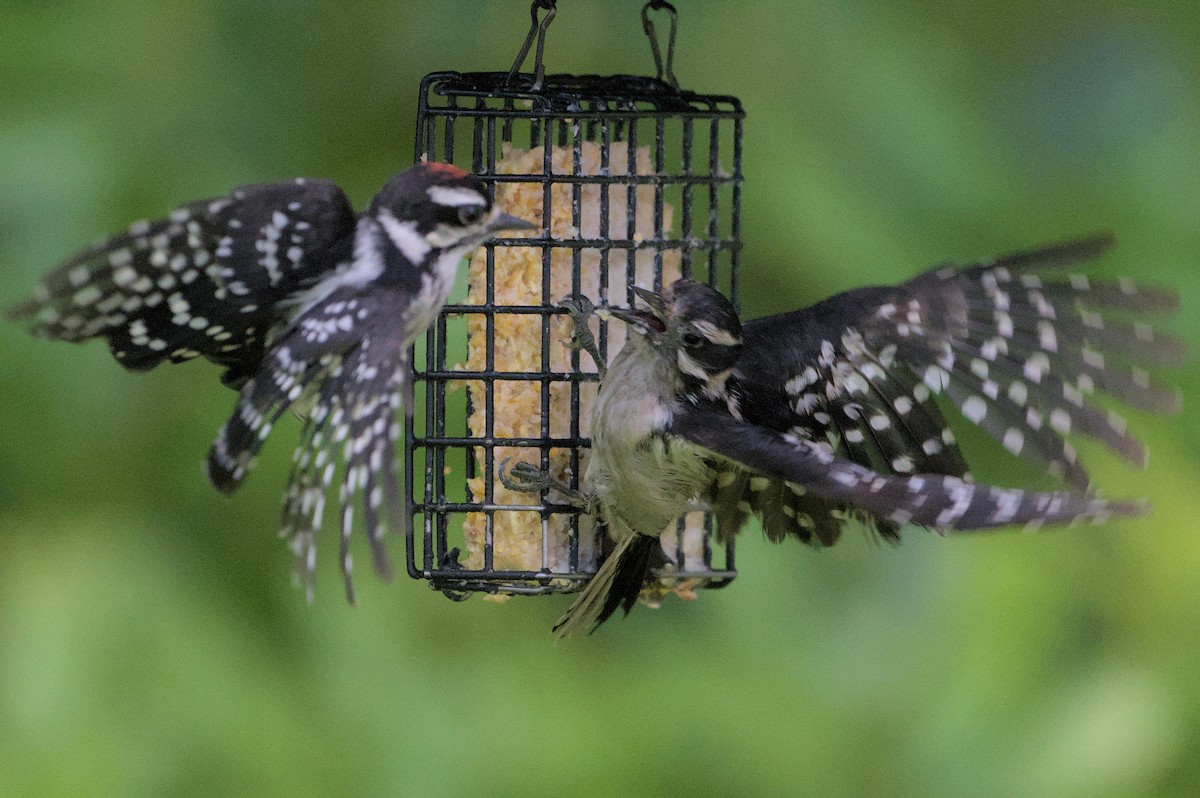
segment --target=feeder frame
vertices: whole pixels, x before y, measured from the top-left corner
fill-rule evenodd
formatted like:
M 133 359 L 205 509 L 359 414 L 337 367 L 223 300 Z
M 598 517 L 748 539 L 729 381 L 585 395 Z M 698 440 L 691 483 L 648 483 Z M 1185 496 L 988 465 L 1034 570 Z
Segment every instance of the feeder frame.
M 480 304 L 448 303 L 426 335 L 424 353 L 412 352 L 417 395 L 425 401 L 423 431 L 410 416 L 405 423 L 405 485 L 411 513 L 406 520 L 407 573 L 458 600 L 472 592 L 534 594 L 577 591 L 593 573 L 581 563 L 579 509 L 545 501 L 514 505 L 494 502 L 495 447 L 537 448 L 545 470 L 552 450 L 569 450 L 571 488 L 581 480 L 580 453 L 591 444 L 580 432 L 580 386 L 598 380 L 597 374 L 580 372 L 579 352 L 572 352 L 569 371 L 550 370 L 551 317 L 564 313 L 551 294 L 551 252 L 556 248 L 572 252 L 572 293 L 580 293 L 582 252 L 599 251 L 601 307 L 608 300 L 610 252 L 626 250 L 625 289 L 634 283 L 637 252 L 653 252 L 655 291 L 663 287 L 663 252 L 678 250 L 682 276 L 705 280 L 737 303 L 744 110 L 736 97 L 678 90 L 673 71 L 676 11 L 668 2 L 648 2 L 643 9 L 643 27 L 650 39 L 659 77 L 545 74 L 541 61 L 545 32 L 555 13 L 553 1 L 533 0 L 531 28 L 511 72 L 434 72 L 421 80 L 415 147 L 415 159 L 452 162 L 482 177 L 492 191 L 503 182 L 539 183 L 543 190 L 543 228 L 539 235 L 497 239 L 486 245 L 486 295 Z M 542 529 L 542 563 L 538 571 L 495 569 L 493 532 L 496 512 L 539 512 Z M 508 247 L 540 247 L 542 256 L 542 304 L 517 306 L 495 304 L 496 250 Z M 539 383 L 541 394 L 541 437 L 499 438 L 494 433 L 494 383 L 503 379 Z M 541 372 L 511 372 L 494 369 L 496 316 L 511 313 L 541 316 Z M 585 186 L 600 185 L 600 235 L 596 238 L 551 238 L 551 195 L 554 185 L 570 186 L 574 229 L 580 227 L 580 197 Z M 447 392 L 451 384 L 477 380 L 485 386 L 486 435 L 461 434 L 447 434 Z M 467 314 L 482 315 L 486 321 L 486 367 L 468 372 L 451 366 L 448 327 Z M 485 513 L 486 535 L 481 569 L 469 569 L 458 562 L 459 549 L 451 544 L 451 516 Z M 706 517 L 702 569 L 664 572 L 672 579 L 696 579 L 701 587 L 723 587 L 735 577 L 733 543 L 724 548 L 723 568 L 713 567 L 712 517 Z M 498 174 L 498 152 L 504 143 L 543 148 L 542 174 Z M 551 438 L 549 396 L 552 382 L 570 385 L 569 435 Z M 483 500 L 447 485 L 447 458 L 463 464 L 463 483 L 476 476 L 475 449 L 483 448 Z M 566 568 L 550 563 L 549 517 L 564 514 L 570 518 Z M 642 238 L 636 232 L 638 188 L 654 187 L 654 237 Z M 672 24 L 668 54 L 664 64 L 648 14 L 652 8 L 668 10 Z M 610 196 L 625 191 L 627 228 L 614 238 L 610 229 Z M 601 147 L 601 174 L 581 174 L 581 147 L 588 140 Z M 680 235 L 673 237 L 664 228 L 664 206 L 667 193 L 678 197 Z M 628 174 L 607 174 L 613 147 L 628 147 Z M 554 147 L 571 149 L 571 174 L 555 173 L 551 164 Z M 652 173 L 639 174 L 636 163 L 640 138 L 651 147 Z M 518 72 L 536 36 L 538 44 L 534 73 Z M 601 322 L 597 343 L 607 359 L 607 323 Z M 685 563 L 681 518 L 674 561 Z M 607 536 L 597 524 L 594 546 L 597 553 Z M 668 141 L 667 128 L 679 129 L 679 140 Z M 461 152 L 464 139 L 470 144 L 469 158 Z M 539 9 L 549 12 L 539 23 Z

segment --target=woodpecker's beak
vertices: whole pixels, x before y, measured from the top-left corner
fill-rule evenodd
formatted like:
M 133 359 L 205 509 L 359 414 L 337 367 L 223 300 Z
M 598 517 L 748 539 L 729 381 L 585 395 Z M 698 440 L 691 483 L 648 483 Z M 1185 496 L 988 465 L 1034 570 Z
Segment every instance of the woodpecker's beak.
M 609 310 L 612 315 L 639 329 L 646 334 L 657 335 L 664 333 L 667 327 L 666 323 L 669 313 L 668 305 L 661 295 L 639 287 L 635 286 L 632 289 L 636 296 L 650 307 L 649 311 L 639 309 L 632 307 L 622 309 L 616 308 Z
M 504 230 L 524 230 L 537 229 L 538 225 L 513 215 L 501 212 L 499 213 L 488 223 L 487 228 L 489 232 Z

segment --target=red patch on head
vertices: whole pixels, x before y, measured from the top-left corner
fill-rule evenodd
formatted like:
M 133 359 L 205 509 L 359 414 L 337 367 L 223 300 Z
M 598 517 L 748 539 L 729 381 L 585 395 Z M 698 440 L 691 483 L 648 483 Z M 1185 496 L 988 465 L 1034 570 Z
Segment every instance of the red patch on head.
M 436 177 L 447 179 L 461 179 L 469 176 L 466 172 L 458 167 L 451 164 L 439 162 L 429 162 L 421 165 L 429 172 Z

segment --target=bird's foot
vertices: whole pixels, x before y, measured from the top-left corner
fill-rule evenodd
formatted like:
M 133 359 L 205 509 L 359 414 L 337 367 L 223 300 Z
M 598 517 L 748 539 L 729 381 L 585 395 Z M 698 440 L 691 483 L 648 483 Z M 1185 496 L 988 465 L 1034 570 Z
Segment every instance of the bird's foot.
M 510 458 L 505 458 L 497 471 L 498 479 L 505 488 L 520 493 L 541 494 L 548 491 L 555 491 L 566 499 L 566 503 L 581 509 L 586 509 L 589 503 L 587 497 L 579 491 L 553 478 L 547 473 L 530 463 L 518 462 L 510 468 L 509 463 Z
M 588 323 L 589 319 L 596 311 L 596 306 L 587 296 L 580 294 L 564 298 L 557 303 L 558 307 L 566 311 L 571 320 L 573 327 L 573 335 L 570 344 L 571 348 L 584 351 L 591 356 L 596 365 L 602 379 L 606 371 L 606 364 L 600 354 L 598 345 Z

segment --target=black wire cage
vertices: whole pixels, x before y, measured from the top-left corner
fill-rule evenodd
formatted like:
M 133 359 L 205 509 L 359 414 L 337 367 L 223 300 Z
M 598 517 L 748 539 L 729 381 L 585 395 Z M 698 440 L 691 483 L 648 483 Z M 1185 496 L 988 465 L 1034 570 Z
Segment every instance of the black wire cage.
M 659 77 L 544 75 L 540 50 L 555 4 L 534 0 L 531 32 L 511 73 L 434 72 L 421 80 L 415 158 L 453 163 L 486 179 L 503 209 L 541 225 L 539 233 L 495 240 L 477 253 L 469 266 L 466 297 L 446 305 L 414 359 L 419 418 L 405 428 L 406 480 L 413 511 L 406 537 L 409 574 L 456 599 L 480 591 L 497 595 L 577 591 L 594 572 L 606 536 L 580 508 L 553 501 L 555 492 L 540 496 L 510 491 L 497 477 L 507 462 L 527 461 L 576 490 L 586 468 L 590 406 L 599 376 L 591 357 L 569 346 L 570 322 L 558 302 L 566 296 L 587 295 L 599 308 L 629 304 L 633 285 L 657 290 L 683 276 L 705 281 L 737 302 L 743 110 L 736 97 L 703 95 L 677 89 L 671 67 L 676 17 L 669 3 L 647 2 L 642 19 L 658 65 Z M 733 549 L 715 543 L 709 516 L 697 511 L 664 532 L 662 545 L 676 566 L 662 577 L 663 591 L 723 586 L 735 577 Z M 623 324 L 608 324 L 601 314 L 591 322 L 601 356 L 607 360 L 625 339 Z M 648 13 L 660 7 L 671 13 L 671 46 L 664 66 Z M 533 74 L 517 72 L 538 33 L 537 67 Z M 549 12 L 539 25 L 538 8 Z

